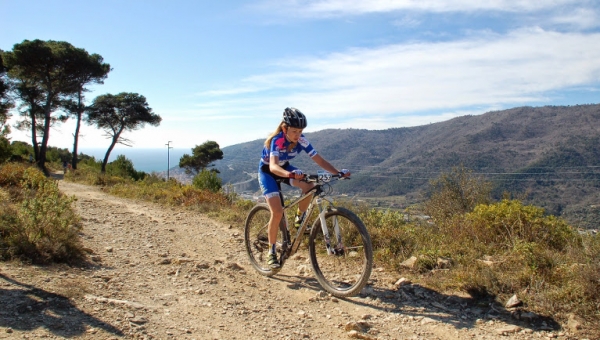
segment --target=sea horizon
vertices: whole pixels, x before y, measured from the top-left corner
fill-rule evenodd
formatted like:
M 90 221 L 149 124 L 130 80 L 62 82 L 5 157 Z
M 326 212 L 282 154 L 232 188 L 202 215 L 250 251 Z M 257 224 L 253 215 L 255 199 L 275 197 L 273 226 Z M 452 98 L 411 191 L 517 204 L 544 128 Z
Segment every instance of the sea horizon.
M 157 172 L 166 172 L 168 168 L 172 168 L 178 165 L 181 157 L 185 154 L 191 154 L 191 148 L 177 148 L 169 149 L 168 154 L 166 147 L 161 149 L 141 148 L 116 148 L 112 150 L 108 161 L 111 162 L 117 159 L 118 155 L 124 155 L 127 159 L 131 160 L 136 170 L 148 173 Z M 97 148 L 80 148 L 77 152 L 93 157 L 97 160 L 101 161 L 104 159 L 107 149 Z

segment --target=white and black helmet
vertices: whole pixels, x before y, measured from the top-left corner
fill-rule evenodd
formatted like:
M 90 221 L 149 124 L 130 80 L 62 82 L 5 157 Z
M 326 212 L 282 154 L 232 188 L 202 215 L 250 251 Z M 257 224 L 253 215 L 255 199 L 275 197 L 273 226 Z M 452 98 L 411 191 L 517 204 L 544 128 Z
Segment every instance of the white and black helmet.
M 307 120 L 305 116 L 301 111 L 293 107 L 289 107 L 284 110 L 283 115 L 283 122 L 289 127 L 304 129 L 307 125 Z

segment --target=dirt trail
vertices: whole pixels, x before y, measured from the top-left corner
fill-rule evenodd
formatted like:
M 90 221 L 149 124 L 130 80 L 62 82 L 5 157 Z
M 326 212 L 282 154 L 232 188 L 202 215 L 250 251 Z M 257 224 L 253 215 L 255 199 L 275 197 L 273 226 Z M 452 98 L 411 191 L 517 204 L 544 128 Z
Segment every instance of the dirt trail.
M 540 319 L 516 320 L 507 313 L 485 306 L 474 305 L 467 297 L 443 295 L 411 283 L 400 287 L 393 285 L 401 276 L 375 268 L 370 283 L 359 296 L 348 299 L 331 298 L 321 291 L 310 270 L 310 266 L 305 252 L 288 261 L 282 271 L 274 278 L 266 278 L 255 273 L 246 259 L 240 226 L 229 226 L 214 221 L 201 214 L 178 208 L 166 208 L 151 203 L 118 198 L 105 194 L 95 187 L 60 181 L 60 189 L 67 194 L 77 196 L 76 206 L 84 225 L 82 237 L 84 245 L 91 251 L 88 264 L 80 268 L 59 265 L 47 267 L 28 266 L 16 262 L 0 263 L 0 339 L 15 338 L 55 338 L 112 339 L 130 338 L 165 339 L 481 339 L 511 338 L 520 339 L 553 337 L 566 338 L 566 334 L 550 330 L 551 323 L 540 324 Z

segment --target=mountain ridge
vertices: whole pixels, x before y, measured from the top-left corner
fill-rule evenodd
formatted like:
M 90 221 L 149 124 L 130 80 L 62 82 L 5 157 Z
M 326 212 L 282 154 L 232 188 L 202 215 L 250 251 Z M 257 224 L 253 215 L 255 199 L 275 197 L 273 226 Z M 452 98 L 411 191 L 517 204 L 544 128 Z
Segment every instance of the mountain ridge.
M 413 127 L 392 128 L 384 130 L 346 129 L 328 129 L 304 134 L 317 151 L 337 167 L 350 169 L 353 173 L 353 181 L 348 181 L 335 187 L 341 192 L 363 196 L 405 196 L 409 205 L 423 200 L 429 181 L 459 165 L 463 166 L 493 182 L 495 198 L 500 198 L 504 191 L 523 198 L 525 202 L 544 207 L 550 213 L 564 216 L 572 221 L 577 220 L 587 227 L 597 227 L 600 220 L 596 205 L 600 205 L 600 197 L 597 193 L 600 186 L 600 103 L 570 106 L 521 107 L 475 115 L 461 116 L 442 122 Z M 215 164 L 224 183 L 248 182 L 248 173 L 256 172 L 264 140 L 256 140 L 222 148 L 225 157 Z M 294 159 L 294 165 L 306 171 L 315 171 L 319 168 L 305 156 Z M 259 189 L 255 180 L 245 187 L 253 192 Z M 565 167 L 570 167 L 570 174 L 566 174 Z M 591 215 L 581 219 L 582 214 Z

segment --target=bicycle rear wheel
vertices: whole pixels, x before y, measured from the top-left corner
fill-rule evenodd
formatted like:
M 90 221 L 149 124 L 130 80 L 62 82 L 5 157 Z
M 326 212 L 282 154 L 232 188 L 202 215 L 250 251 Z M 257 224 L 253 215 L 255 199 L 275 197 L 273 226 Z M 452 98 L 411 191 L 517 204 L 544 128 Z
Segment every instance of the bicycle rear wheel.
M 261 275 L 270 276 L 274 275 L 277 271 L 272 270 L 267 263 L 267 257 L 270 245 L 268 241 L 268 225 L 271 214 L 267 204 L 261 203 L 253 207 L 246 218 L 245 227 L 244 238 L 246 250 L 251 264 Z M 281 240 L 281 232 L 278 232 L 277 246 L 278 254 L 280 250 Z
M 325 216 L 326 226 L 330 239 L 330 252 L 328 249 L 320 219 L 319 218 L 314 222 L 309 241 L 309 250 L 312 267 L 318 281 L 326 291 L 337 297 L 347 297 L 357 295 L 365 285 L 370 276 L 373 259 L 372 244 L 367 230 L 362 221 L 354 213 L 347 209 L 338 207 L 327 212 Z

